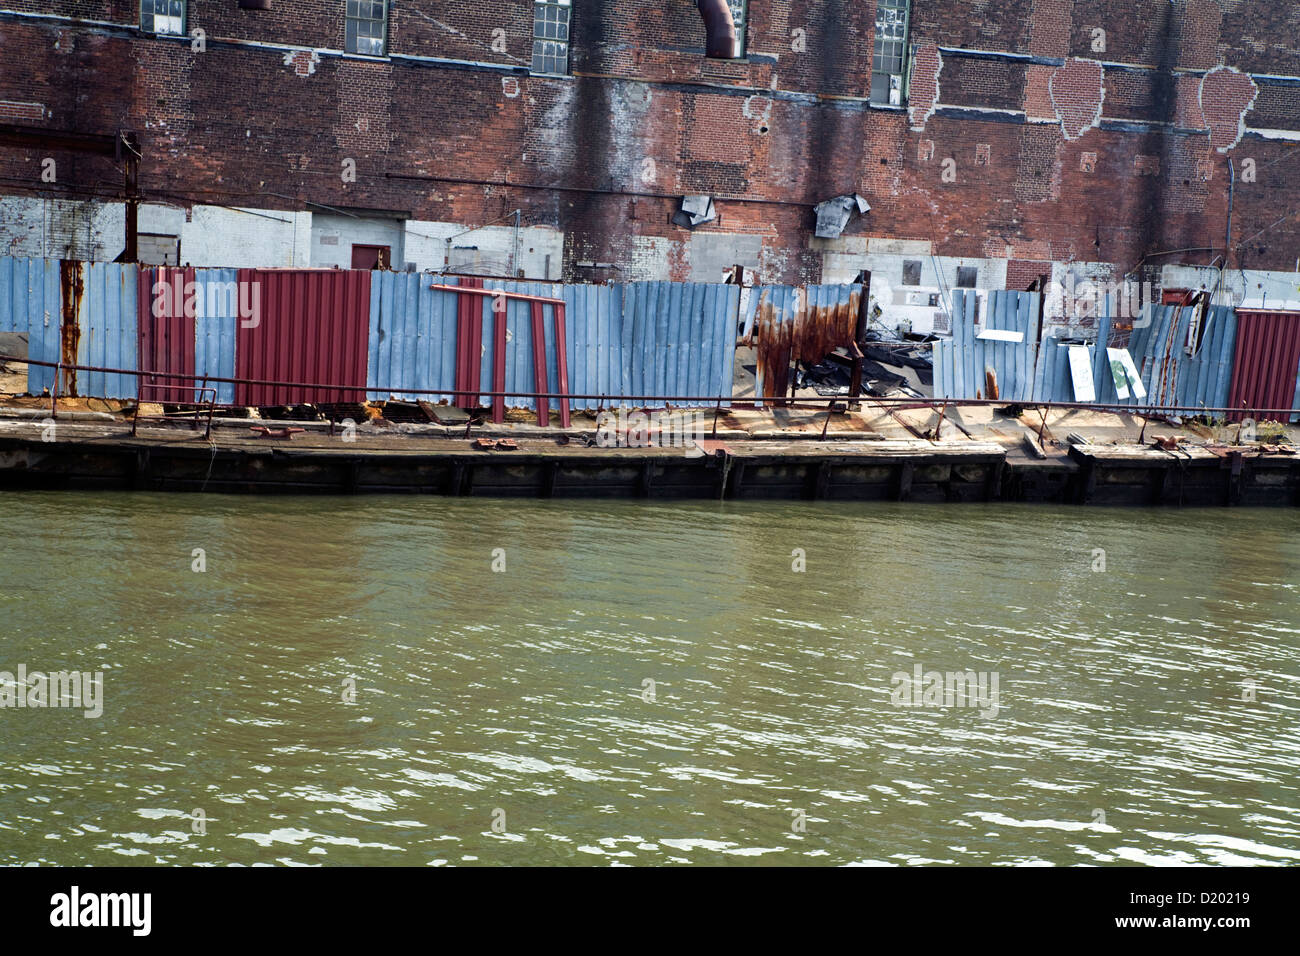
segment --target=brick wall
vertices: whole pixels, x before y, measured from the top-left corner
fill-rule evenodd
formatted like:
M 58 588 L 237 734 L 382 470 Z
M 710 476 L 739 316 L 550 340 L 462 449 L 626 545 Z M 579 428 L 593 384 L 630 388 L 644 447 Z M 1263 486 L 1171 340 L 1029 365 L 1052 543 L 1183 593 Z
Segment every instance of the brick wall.
M 842 192 L 862 192 L 873 210 L 851 222 L 845 235 L 929 240 L 937 255 L 1103 261 L 1130 267 L 1150 253 L 1221 244 L 1227 213 L 1227 161 L 1239 170 L 1233 215 L 1239 237 L 1263 228 L 1297 205 L 1300 164 L 1287 159 L 1297 144 L 1251 129 L 1300 129 L 1300 85 L 1275 78 L 1300 75 L 1300 23 L 1289 4 L 1252 0 L 913 0 L 910 38 L 928 51 L 907 110 L 868 105 L 874 4 L 857 0 L 751 0 L 745 61 L 706 61 L 701 18 L 688 0 L 585 0 L 574 4 L 570 76 L 530 76 L 532 2 L 480 4 L 433 0 L 394 1 L 386 59 L 344 57 L 343 0 L 274 0 L 270 12 L 241 11 L 231 0 L 190 0 L 187 26 L 204 31 L 207 50 L 196 53 L 188 40 L 143 36 L 135 0 L 9 0 L 0 19 L 0 122 L 103 133 L 131 127 L 143 142 L 142 186 L 149 197 L 175 202 L 303 211 L 307 203 L 402 212 L 413 219 L 482 225 L 521 207 L 525 223 L 564 231 L 566 277 L 609 278 L 662 262 L 675 279 L 692 274 L 692 247 L 716 256 L 717 242 L 693 241 L 699 235 L 734 235 L 737 257 L 761 236 L 760 267 L 766 280 L 819 280 L 823 253 L 811 238 L 812 204 Z M 68 192 L 114 189 L 122 174 L 109 160 L 59 153 L 59 187 Z M 1292 268 L 1300 225 L 1293 216 L 1251 242 L 1253 268 Z M 0 149 L 0 193 L 40 191 L 41 150 Z M 716 195 L 719 218 L 693 233 L 668 222 L 680 195 L 694 191 Z M 608 262 L 618 268 L 597 274 L 579 262 Z M 355 162 L 356 182 L 345 182 L 340 170 Z M 1258 173 L 1252 182 L 1241 177 L 1247 158 Z M 70 19 L 23 18 L 23 11 Z

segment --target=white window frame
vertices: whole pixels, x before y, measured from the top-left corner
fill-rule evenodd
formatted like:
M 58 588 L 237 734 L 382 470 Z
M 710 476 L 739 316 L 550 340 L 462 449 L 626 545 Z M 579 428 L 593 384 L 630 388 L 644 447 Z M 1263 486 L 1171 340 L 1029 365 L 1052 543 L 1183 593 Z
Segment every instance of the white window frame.
M 910 0 L 876 0 L 875 24 L 873 32 L 871 86 L 869 97 L 871 103 L 879 105 L 905 106 L 908 98 L 908 81 L 910 62 L 909 36 L 910 26 Z M 883 98 L 876 89 L 878 77 L 882 78 L 885 87 Z M 891 25 L 895 28 L 893 36 L 885 36 L 882 31 L 884 25 Z M 901 37 L 898 33 L 900 12 L 901 16 Z
M 385 57 L 387 53 L 387 40 L 390 10 L 389 0 L 345 0 L 345 52 L 351 55 L 374 57 Z M 349 39 L 349 27 L 353 24 L 381 24 L 381 34 L 377 37 L 370 34 L 361 37 L 359 30 Z M 362 48 L 362 41 L 371 42 L 377 39 L 379 44 L 378 52 Z M 381 8 L 382 15 L 379 19 L 370 14 L 377 3 Z
M 569 71 L 569 61 L 572 21 L 572 0 L 534 0 L 533 6 L 532 57 L 530 66 L 532 74 L 545 75 L 567 75 Z
M 142 30 L 153 35 L 186 36 L 187 4 L 186 0 L 140 0 L 140 26 Z M 175 8 L 179 8 L 179 17 L 174 14 Z M 168 11 L 160 14 L 159 9 Z

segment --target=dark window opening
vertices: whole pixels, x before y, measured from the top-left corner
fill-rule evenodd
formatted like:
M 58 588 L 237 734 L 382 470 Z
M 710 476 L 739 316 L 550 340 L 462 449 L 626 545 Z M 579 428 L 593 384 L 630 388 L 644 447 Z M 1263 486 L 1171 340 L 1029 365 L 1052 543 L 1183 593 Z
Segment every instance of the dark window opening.
M 977 267 L 958 267 L 957 272 L 957 282 L 956 284 L 958 288 L 970 288 L 972 289 L 976 287 L 977 271 Z
M 351 265 L 353 269 L 391 269 L 391 247 L 386 245 L 352 244 Z
M 902 285 L 916 286 L 920 284 L 921 268 L 921 262 L 918 260 L 905 260 L 903 264 L 903 272 Z

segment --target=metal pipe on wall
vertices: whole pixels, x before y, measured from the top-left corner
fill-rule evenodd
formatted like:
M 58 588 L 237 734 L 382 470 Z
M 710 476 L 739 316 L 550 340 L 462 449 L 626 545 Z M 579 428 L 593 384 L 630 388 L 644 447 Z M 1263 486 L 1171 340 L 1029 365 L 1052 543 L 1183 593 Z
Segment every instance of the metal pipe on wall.
M 697 0 L 697 6 L 704 23 L 706 34 L 706 57 L 718 59 L 735 59 L 739 54 L 739 45 L 733 18 L 726 0 Z

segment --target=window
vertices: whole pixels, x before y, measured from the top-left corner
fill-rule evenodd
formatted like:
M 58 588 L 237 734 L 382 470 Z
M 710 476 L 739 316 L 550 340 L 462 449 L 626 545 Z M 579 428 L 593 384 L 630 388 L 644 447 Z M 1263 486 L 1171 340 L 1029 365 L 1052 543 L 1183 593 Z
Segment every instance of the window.
M 345 52 L 373 56 L 384 56 L 386 44 L 387 0 L 346 0 L 346 35 Z
M 870 102 L 902 106 L 905 94 L 909 0 L 877 0 L 873 52 Z
M 920 284 L 921 268 L 921 262 L 918 260 L 905 260 L 903 264 L 903 272 L 902 285 L 918 286 Z
M 546 74 L 566 74 L 568 70 L 568 55 L 571 0 L 534 0 L 534 19 L 532 72 Z
M 185 35 L 185 0 L 141 0 L 141 30 L 157 34 Z
M 154 265 L 166 265 L 175 266 L 179 264 L 180 241 L 178 236 L 172 235 L 139 233 L 138 237 L 137 256 L 139 264 Z
M 957 288 L 975 288 L 977 277 L 977 267 L 958 267 L 957 272 Z
M 736 45 L 734 53 L 736 57 L 744 57 L 746 36 L 747 0 L 727 0 L 733 19 L 736 37 Z

